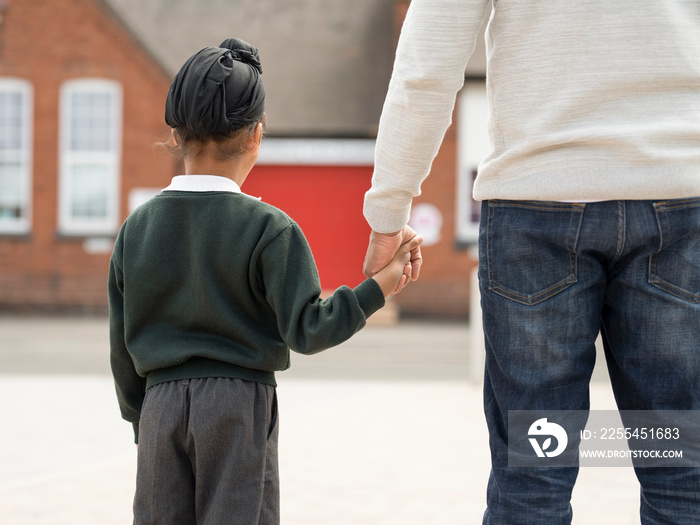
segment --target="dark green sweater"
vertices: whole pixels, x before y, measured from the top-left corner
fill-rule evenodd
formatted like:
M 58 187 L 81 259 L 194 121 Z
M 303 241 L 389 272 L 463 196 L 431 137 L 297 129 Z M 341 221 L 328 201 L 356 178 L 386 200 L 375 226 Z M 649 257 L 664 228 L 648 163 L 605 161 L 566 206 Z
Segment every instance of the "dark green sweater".
M 275 385 L 274 372 L 290 366 L 289 348 L 304 354 L 313 354 L 343 342 L 363 327 L 368 317 L 384 305 L 384 297 L 377 283 L 369 278 L 353 289 L 343 285 L 328 299 L 320 300 L 320 281 L 310 248 L 299 226 L 283 212 L 244 194 L 224 192 L 165 191 L 133 212 L 124 223 L 116 240 L 110 264 L 109 285 L 111 364 L 123 418 L 133 423 L 138 441 L 138 423 L 146 388 L 162 382 L 186 378 L 229 377 Z

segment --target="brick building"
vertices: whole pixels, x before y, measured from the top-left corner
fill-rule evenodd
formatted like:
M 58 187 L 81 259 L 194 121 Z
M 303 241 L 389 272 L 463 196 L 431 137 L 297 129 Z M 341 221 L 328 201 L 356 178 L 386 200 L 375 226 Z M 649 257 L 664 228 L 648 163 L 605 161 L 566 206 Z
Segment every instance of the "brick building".
M 303 227 L 316 257 L 324 289 L 359 282 L 369 229 L 361 215 L 363 194 L 370 185 L 374 136 L 391 69 L 397 32 L 408 2 L 391 0 L 326 0 L 323 11 L 308 0 L 243 0 L 236 3 L 115 0 L 0 0 L 0 310 L 104 311 L 106 307 L 106 275 L 112 243 L 120 225 L 130 210 L 168 184 L 181 167 L 165 152 L 153 146 L 169 134 L 163 119 L 164 100 L 171 78 L 187 57 L 197 50 L 234 35 L 254 43 L 260 49 L 267 92 L 268 136 L 264 141 L 260 161 L 242 189 L 286 210 Z M 422 277 L 394 300 L 404 314 L 466 317 L 469 301 L 469 273 L 476 263 L 465 245 L 470 241 L 470 213 L 469 161 L 460 161 L 463 141 L 458 124 L 450 129 L 417 205 L 416 227 L 432 233 Z M 483 65 L 477 60 L 467 71 L 483 77 Z M 484 82 L 478 78 L 473 84 L 479 101 Z
M 105 282 L 110 244 L 127 208 L 123 191 L 145 179 L 166 184 L 173 171 L 171 163 L 153 155 L 151 145 L 167 133 L 159 102 L 169 85 L 168 76 L 108 13 L 99 2 L 93 0 L 5 0 L 3 6 L 0 41 L 0 302 L 5 309 L 104 309 L 106 297 Z

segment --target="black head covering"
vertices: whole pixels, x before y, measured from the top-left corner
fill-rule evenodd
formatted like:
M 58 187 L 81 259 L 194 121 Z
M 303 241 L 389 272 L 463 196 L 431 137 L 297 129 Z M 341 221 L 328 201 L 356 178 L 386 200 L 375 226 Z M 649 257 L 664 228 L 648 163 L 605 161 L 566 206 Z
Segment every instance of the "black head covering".
M 220 133 L 230 133 L 263 117 L 264 111 L 265 89 L 260 77 L 262 70 L 257 48 L 239 39 L 229 38 L 216 47 L 206 47 L 187 60 L 173 80 L 166 99 L 165 120 L 169 126 L 175 128 L 183 126 L 202 136 Z

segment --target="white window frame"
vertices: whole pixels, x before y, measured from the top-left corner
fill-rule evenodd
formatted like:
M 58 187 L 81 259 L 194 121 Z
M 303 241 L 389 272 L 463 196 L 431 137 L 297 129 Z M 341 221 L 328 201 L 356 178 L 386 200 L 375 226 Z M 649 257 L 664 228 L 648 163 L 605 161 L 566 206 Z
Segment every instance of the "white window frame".
M 20 162 L 20 170 L 23 216 L 16 218 L 0 218 L 0 234 L 28 234 L 31 229 L 32 205 L 32 163 L 33 141 L 33 91 L 31 83 L 24 79 L 5 77 L 0 79 L 0 91 L 17 93 L 21 95 L 20 117 L 21 121 L 21 146 L 19 150 L 0 150 L 0 162 Z
M 115 234 L 119 226 L 120 180 L 122 135 L 122 87 L 118 82 L 104 79 L 83 78 L 65 82 L 61 87 L 60 99 L 59 184 L 58 229 L 61 235 L 108 235 Z M 76 93 L 108 93 L 112 102 L 109 115 L 111 125 L 109 151 L 75 151 L 71 150 L 72 136 L 71 118 L 72 114 L 72 96 Z M 81 218 L 72 216 L 72 198 L 73 192 L 72 167 L 82 164 L 103 164 L 108 168 L 106 214 L 105 218 Z
M 488 117 L 488 104 L 485 81 L 480 79 L 466 79 L 463 89 L 459 92 L 457 139 L 458 148 L 457 161 L 456 230 L 456 243 L 467 246 L 475 245 L 477 241 L 479 225 L 476 219 L 480 214 L 480 203 L 473 201 L 472 194 L 473 185 L 479 164 L 490 151 L 490 142 L 487 129 Z

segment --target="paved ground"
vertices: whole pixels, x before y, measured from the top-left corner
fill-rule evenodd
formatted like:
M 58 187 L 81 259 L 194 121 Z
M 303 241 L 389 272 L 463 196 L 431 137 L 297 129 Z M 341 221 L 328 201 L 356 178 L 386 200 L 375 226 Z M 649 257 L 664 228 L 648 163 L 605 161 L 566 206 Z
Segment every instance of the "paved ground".
M 469 330 L 462 324 L 404 322 L 393 326 L 371 326 L 340 347 L 314 357 L 294 356 L 292 369 L 278 376 L 281 417 L 280 456 L 283 525 L 458 525 L 479 523 L 484 507 L 484 489 L 489 469 L 487 439 L 481 408 L 480 385 L 467 379 L 480 375 L 471 369 L 478 360 L 469 354 Z M 130 523 L 130 502 L 133 491 L 135 453 L 129 425 L 120 420 L 107 363 L 107 324 L 104 318 L 24 318 L 0 317 L 0 397 L 3 401 L 0 446 L 0 521 L 9 525 L 118 525 Z M 576 525 L 637 525 L 638 489 L 632 471 L 624 468 L 582 468 L 573 501 Z M 608 383 L 599 379 L 591 385 L 593 408 L 614 408 Z

